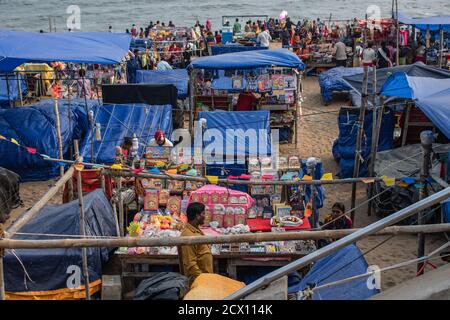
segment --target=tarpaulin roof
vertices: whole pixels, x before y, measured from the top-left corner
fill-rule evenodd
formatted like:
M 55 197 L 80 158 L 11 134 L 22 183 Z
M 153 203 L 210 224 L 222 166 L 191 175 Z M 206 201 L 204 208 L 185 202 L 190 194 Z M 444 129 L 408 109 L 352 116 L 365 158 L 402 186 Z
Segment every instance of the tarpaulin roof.
M 332 91 L 347 91 L 351 89 L 348 84 L 343 81 L 343 76 L 351 76 L 357 74 L 363 73 L 363 68 L 359 67 L 351 68 L 340 67 L 336 67 L 324 72 L 320 73 L 319 78 L 319 83 L 322 97 L 324 102 L 328 102 L 332 100 Z
M 47 291 L 61 289 L 71 291 L 66 287 L 75 271 L 73 267 L 78 267 L 78 270 L 82 270 L 82 261 L 81 248 L 55 248 L 51 249 L 15 249 L 15 255 L 8 249 L 4 259 L 5 277 L 5 288 L 7 292 L 14 292 Z M 61 205 L 47 205 L 41 210 L 26 224 L 19 231 L 20 233 L 51 234 L 52 236 L 16 234 L 12 239 L 19 240 L 47 240 L 64 239 L 71 235 L 80 235 L 80 214 L 78 200 Z M 84 196 L 85 231 L 87 236 L 117 236 L 114 214 L 110 203 L 102 190 L 98 189 Z M 111 249 L 107 248 L 87 248 L 89 277 L 90 283 L 102 278 L 102 265 L 108 261 L 108 256 Z M 79 271 L 81 285 L 84 285 L 84 276 Z M 25 275 L 26 271 L 29 277 Z
M 405 65 L 388 68 L 377 69 L 376 76 L 376 80 L 377 93 L 379 93 L 384 84 L 389 77 L 393 74 L 397 72 L 405 72 L 408 76 L 425 77 L 439 79 L 443 79 L 450 78 L 450 71 L 431 66 L 426 65 L 421 62 L 416 62 L 415 64 L 409 65 Z M 361 94 L 363 85 L 363 80 L 364 74 L 358 74 L 351 76 L 344 76 L 343 81 L 345 82 L 353 89 L 358 93 Z M 372 84 L 372 72 L 373 71 L 369 70 L 368 79 L 368 93 L 373 93 Z
M 89 131 L 82 143 L 81 149 L 81 153 L 86 161 L 97 163 L 113 163 L 115 156 L 115 146 L 119 146 L 123 143 L 124 137 L 132 137 L 135 133 L 139 142 L 139 156 L 143 156 L 144 146 L 148 144 L 158 129 L 163 130 L 168 138 L 172 132 L 172 105 L 166 105 L 128 104 L 107 104 L 93 107 L 94 115 L 94 124 L 100 124 L 101 141 L 96 141 L 96 136 L 95 131 Z M 93 142 L 94 159 L 91 159 L 91 142 Z
M 43 61 L 48 62 L 57 61 L 81 63 L 102 64 L 115 64 L 120 62 L 127 53 L 130 46 L 131 36 L 124 33 L 94 32 L 72 32 L 50 33 L 39 33 L 16 31 L 0 30 L 0 71 L 7 72 L 26 62 L 32 62 Z
M 212 55 L 217 55 L 229 53 L 240 52 L 248 51 L 261 50 L 265 50 L 269 49 L 268 47 L 260 46 L 247 46 L 239 44 L 233 43 L 234 44 L 220 45 L 216 45 L 211 47 L 211 51 Z
M 450 139 L 450 79 L 438 79 L 423 77 L 408 76 L 405 72 L 400 72 L 394 74 L 388 78 L 381 90 L 380 95 L 389 96 L 415 100 L 415 103 L 436 126 Z
M 270 113 L 266 110 L 261 111 L 213 112 L 200 112 L 198 117 L 207 119 L 204 137 L 204 152 L 208 153 L 213 146 L 219 146 L 214 151 L 217 157 L 226 155 L 233 158 L 237 156 L 241 157 L 249 155 L 271 155 L 270 122 Z
M 414 18 L 410 17 L 404 13 L 398 12 L 398 18 L 399 22 L 406 24 L 413 25 L 417 28 L 422 30 L 426 30 L 428 26 L 430 31 L 434 31 L 442 29 L 446 31 L 450 31 L 450 15 L 435 16 L 419 18 Z
M 41 180 L 47 180 L 59 174 L 58 163 L 43 160 L 40 155 L 28 153 L 24 147 L 36 148 L 37 152 L 51 157 L 58 158 L 58 142 L 56 130 L 56 123 L 53 100 L 44 100 L 31 106 L 9 109 L 0 109 L 0 135 L 9 139 L 14 138 L 23 148 L 4 140 L 0 140 L 0 166 L 20 174 L 22 181 Z M 70 142 L 74 139 L 81 139 L 88 130 L 88 124 L 84 100 L 63 100 L 59 100 L 60 125 L 64 158 L 67 159 Z M 91 100 L 87 100 L 88 108 L 99 102 Z
M 185 99 L 188 95 L 188 87 L 189 77 L 186 69 L 175 69 L 171 70 L 136 70 L 136 83 L 155 84 L 171 84 L 176 86 L 177 90 L 178 98 Z
M 271 49 L 267 50 L 259 50 L 231 53 L 214 56 L 199 58 L 193 61 L 188 67 L 190 69 L 219 69 L 223 70 L 244 69 L 248 69 L 268 67 L 282 67 L 295 68 L 301 70 L 305 70 L 305 65 L 297 55 L 286 49 Z
M 366 273 L 368 265 L 363 255 L 356 245 L 352 244 L 317 261 L 303 279 L 299 283 L 294 286 L 289 287 L 289 293 L 293 293 L 306 289 L 309 284 L 318 286 Z M 376 289 L 369 289 L 367 285 L 367 278 L 362 278 L 327 288 L 315 290 L 312 299 L 315 300 L 364 300 L 380 292 Z

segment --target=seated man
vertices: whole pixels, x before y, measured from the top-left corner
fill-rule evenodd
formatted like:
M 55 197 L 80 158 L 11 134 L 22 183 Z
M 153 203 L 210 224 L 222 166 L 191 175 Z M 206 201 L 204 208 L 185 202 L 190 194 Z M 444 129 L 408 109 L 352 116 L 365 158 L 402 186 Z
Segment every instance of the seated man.
M 205 244 L 201 244 L 199 245 L 191 245 L 181 246 L 181 259 L 183 271 L 183 274 L 189 278 L 190 284 L 202 273 L 213 273 L 213 258 L 209 246 Z M 194 202 L 187 207 L 187 214 L 188 222 L 181 235 L 182 237 L 191 236 L 202 236 L 205 234 L 198 228 L 204 223 L 205 217 L 205 204 Z
M 167 139 L 165 134 L 162 130 L 158 129 L 155 134 L 153 139 L 151 139 L 148 146 L 153 147 L 158 147 L 156 146 L 165 147 L 173 147 L 173 143 L 169 140 Z

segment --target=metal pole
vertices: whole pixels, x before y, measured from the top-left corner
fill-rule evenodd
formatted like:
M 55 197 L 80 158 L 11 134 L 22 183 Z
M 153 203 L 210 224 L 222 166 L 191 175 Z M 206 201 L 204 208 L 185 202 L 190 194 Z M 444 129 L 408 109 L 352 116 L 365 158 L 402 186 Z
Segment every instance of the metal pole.
M 195 88 L 194 84 L 195 80 L 195 71 L 194 69 L 190 71 L 189 84 L 189 130 L 192 137 L 193 132 L 194 120 L 194 107 L 195 109 L 194 102 Z
M 312 253 L 270 273 L 225 298 L 225 300 L 235 300 L 240 299 L 259 289 L 267 286 L 272 282 L 283 276 L 296 271 L 319 259 L 339 250 L 363 238 L 373 234 L 408 217 L 413 215 L 421 211 L 450 197 L 450 187 L 438 192 L 427 198 L 413 204 L 408 207 L 401 210 L 366 227 L 352 234 L 334 242 Z
M 376 137 L 378 128 L 377 123 L 377 105 L 376 101 L 377 95 L 377 70 L 375 64 L 372 68 L 372 108 L 373 106 L 372 113 L 372 134 L 371 151 L 371 155 L 368 173 L 369 177 L 373 175 L 374 161 L 374 157 L 377 150 L 377 146 L 378 138 Z M 373 186 L 371 183 L 368 187 L 369 195 L 369 200 L 373 192 Z M 368 216 L 372 215 L 371 214 L 371 200 L 368 205 Z
M 80 236 L 86 236 L 85 227 L 84 204 L 83 199 L 82 182 L 81 171 L 76 169 L 77 173 L 77 189 L 79 202 L 80 216 Z M 89 278 L 88 264 L 87 253 L 87 248 L 82 248 L 82 266 L 84 279 L 86 299 L 91 300 L 89 284 L 90 283 Z M 78 140 L 74 140 L 74 144 L 75 154 L 77 161 L 82 161 L 79 152 Z
M 353 178 L 358 178 L 359 176 L 360 165 L 362 160 L 361 151 L 362 138 L 364 133 L 364 121 L 367 102 L 368 80 L 368 67 L 364 65 L 364 70 L 363 89 L 361 103 L 359 118 L 357 123 L 358 129 L 355 148 L 355 152 L 354 167 Z M 353 183 L 352 186 L 351 209 L 355 209 L 356 198 L 356 183 Z M 351 218 L 354 223 L 355 217 L 355 210 L 351 211 Z
M 399 47 L 400 35 L 399 28 L 398 11 L 398 0 L 395 0 L 396 19 L 396 64 L 398 67 L 399 63 Z
M 419 199 L 424 199 L 428 196 L 427 183 L 426 179 L 429 177 L 431 166 L 431 162 L 432 144 L 435 139 L 433 132 L 427 130 L 420 133 L 422 153 L 422 164 L 421 171 L 420 175 L 421 187 L 419 195 Z M 422 233 L 418 233 L 418 257 L 422 257 L 425 252 L 425 235 Z M 418 215 L 418 225 L 421 225 L 425 223 L 424 218 L 425 212 L 421 211 Z M 423 265 L 423 261 L 417 264 L 417 270 L 420 271 Z M 421 274 L 424 273 L 422 269 Z

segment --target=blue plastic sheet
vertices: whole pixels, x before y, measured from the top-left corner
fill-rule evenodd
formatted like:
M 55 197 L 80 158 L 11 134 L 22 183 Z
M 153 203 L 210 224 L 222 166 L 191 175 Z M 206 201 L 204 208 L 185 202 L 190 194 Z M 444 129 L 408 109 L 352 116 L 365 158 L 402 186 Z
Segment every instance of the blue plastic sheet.
M 189 77 L 186 69 L 176 69 L 172 70 L 157 71 L 149 70 L 136 70 L 136 83 L 155 84 L 171 84 L 176 86 L 177 90 L 178 98 L 183 99 L 188 98 L 188 87 Z
M 430 31 L 434 31 L 441 30 L 450 31 L 450 15 L 435 16 L 419 18 L 413 18 L 399 11 L 398 16 L 399 22 L 406 24 L 413 25 L 417 28 L 421 30 L 426 30 L 428 27 Z
M 80 248 L 60 248 L 56 249 L 16 249 L 15 252 L 20 261 L 8 250 L 4 259 L 5 277 L 5 288 L 7 292 L 46 291 L 61 289 L 67 289 L 68 278 L 73 275 L 75 266 L 82 270 L 82 257 Z M 80 229 L 80 216 L 78 199 L 69 203 L 61 205 L 48 205 L 41 210 L 26 224 L 18 232 L 27 233 L 61 235 L 57 236 L 28 235 L 16 234 L 12 239 L 19 240 L 51 240 L 64 239 L 71 235 L 79 235 Z M 117 236 L 114 215 L 111 205 L 102 190 L 98 189 L 84 196 L 85 231 L 87 236 Z M 108 261 L 111 248 L 87 248 L 89 279 L 90 283 L 102 278 L 102 266 Z M 81 285 L 85 285 L 85 279 L 80 271 Z M 32 281 L 25 276 L 25 269 L 28 274 Z
M 249 51 L 260 50 L 264 50 L 268 49 L 268 47 L 256 46 L 247 46 L 236 44 L 230 44 L 228 45 L 216 45 L 211 47 L 211 51 L 213 56 L 227 53 L 231 53 Z
M 315 286 L 319 286 L 358 275 L 363 274 L 367 272 L 368 265 L 364 257 L 356 245 L 352 244 L 328 256 L 317 261 L 303 279 L 297 284 L 289 287 L 288 293 L 293 293 L 304 290 L 310 285 Z M 369 289 L 367 285 L 367 278 L 363 278 L 327 288 L 319 289 L 315 291 L 312 297 L 313 300 L 365 300 L 378 293 L 379 289 Z
M 450 200 L 448 200 L 442 203 L 443 214 L 443 218 L 444 222 L 449 223 L 450 223 Z
M 127 104 L 107 104 L 100 106 L 93 107 L 94 115 L 94 123 L 100 123 L 101 141 L 96 141 L 95 136 L 95 132 L 89 131 L 82 143 L 81 148 L 81 153 L 86 161 L 97 163 L 113 163 L 115 155 L 115 146 L 121 146 L 125 137 L 132 137 L 135 133 L 139 141 L 139 155 L 142 156 L 145 147 L 154 136 L 155 132 L 159 129 L 163 130 L 168 138 L 172 132 L 172 105 L 166 105 Z M 94 158 L 91 160 L 91 144 L 93 147 Z
M 339 135 L 333 146 L 332 152 L 334 157 L 339 163 L 340 168 L 339 175 L 340 178 L 348 178 L 353 177 L 356 139 L 358 128 L 357 123 L 359 116 L 359 110 L 341 109 L 338 119 Z M 393 135 L 395 124 L 394 111 L 387 107 L 383 115 L 379 138 L 378 151 L 388 150 L 394 148 Z M 372 112 L 366 112 L 364 123 L 364 133 L 361 146 L 362 154 L 361 154 L 365 161 L 361 163 L 359 176 L 365 176 L 367 173 L 367 160 L 370 155 L 372 138 Z
M 206 128 L 204 138 L 204 150 L 207 151 L 215 145 L 219 146 L 218 150 L 213 150 L 217 158 L 224 159 L 225 155 L 233 159 L 237 157 L 242 158 L 249 155 L 271 155 L 270 120 L 270 113 L 266 110 L 262 111 L 221 112 L 199 112 L 199 118 L 206 118 Z M 216 137 L 221 140 L 216 141 Z M 227 151 L 228 148 L 232 150 Z
M 95 64 L 115 64 L 121 62 L 122 58 L 126 55 L 130 47 L 131 35 L 124 33 L 94 32 L 68 32 L 40 33 L 4 30 L 0 30 L 0 71 L 4 71 L 8 72 L 13 70 L 18 66 L 26 62 L 31 62 L 35 61 L 46 62 L 60 61 L 67 62 Z
M 19 75 L 12 74 L 7 77 L 4 75 L 0 75 L 0 107 L 10 107 L 9 101 L 16 101 L 20 99 L 20 91 L 21 89 L 23 98 L 27 93 L 27 87 L 26 82 L 23 76 Z M 19 83 L 17 79 L 19 79 L 20 83 L 20 90 L 19 87 Z M 8 92 L 8 85 L 9 87 L 9 95 Z
M 58 142 L 56 130 L 56 121 L 54 111 L 54 104 L 53 100 L 46 100 L 31 106 L 9 109 L 0 109 L 0 134 L 10 139 L 13 138 L 18 141 L 20 145 L 37 149 L 37 152 L 51 157 L 58 158 L 59 154 L 58 149 Z M 0 140 L 0 166 L 15 172 L 21 176 L 22 181 L 47 180 L 59 175 L 58 164 L 53 162 L 43 160 L 42 157 L 36 154 L 30 154 L 24 149 L 4 140 Z M 87 131 L 88 126 L 84 100 L 73 100 L 69 103 L 66 99 L 58 101 L 60 115 L 61 133 L 64 157 L 67 159 L 68 155 L 69 145 L 73 139 L 81 139 Z M 88 100 L 88 108 L 98 103 L 96 101 Z
M 248 69 L 270 67 L 274 66 L 279 67 L 295 68 L 301 70 L 305 70 L 305 65 L 296 54 L 286 49 L 269 49 L 267 50 L 260 50 L 223 54 L 221 55 L 199 58 L 193 61 L 188 67 L 190 69 L 214 69 L 225 70 Z
M 347 83 L 343 81 L 343 76 L 350 76 L 362 73 L 364 68 L 354 68 L 336 67 L 324 72 L 319 75 L 319 83 L 321 90 L 321 94 L 324 102 L 330 102 L 332 99 L 332 95 L 333 91 L 341 92 L 342 91 L 349 91 L 351 88 Z

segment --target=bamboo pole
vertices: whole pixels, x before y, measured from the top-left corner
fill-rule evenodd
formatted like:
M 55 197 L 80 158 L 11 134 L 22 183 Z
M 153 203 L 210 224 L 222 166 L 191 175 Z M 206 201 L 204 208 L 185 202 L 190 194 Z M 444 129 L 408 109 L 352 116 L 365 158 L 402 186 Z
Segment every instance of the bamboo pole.
M 195 71 L 194 69 L 189 72 L 189 131 L 192 137 L 193 132 L 194 120 L 194 111 L 195 105 L 194 107 L 195 84 L 194 86 L 195 78 Z
M 409 122 L 410 113 L 412 106 L 410 102 L 408 102 L 406 108 L 406 113 L 403 127 L 402 134 L 402 142 L 401 146 L 403 146 L 406 144 L 407 136 L 408 132 Z
M 58 145 L 59 159 L 63 160 L 63 150 L 61 133 L 60 114 L 59 115 L 58 100 L 56 96 L 54 98 L 54 109 L 56 124 L 56 134 L 57 132 Z M 64 173 L 64 166 L 60 166 L 60 176 L 63 177 Z
M 439 68 L 442 68 L 443 62 L 443 58 L 444 40 L 444 31 L 441 25 L 440 36 L 440 43 L 439 60 Z
M 27 211 L 11 226 L 9 228 L 6 233 L 7 237 L 11 238 L 17 231 L 32 219 L 34 215 L 46 205 L 48 201 L 52 199 L 70 178 L 71 180 L 75 167 L 71 166 L 62 177 L 56 183 L 44 196 Z
M 120 236 L 124 236 L 124 212 L 122 194 L 122 179 L 120 176 L 116 178 L 116 182 L 118 194 L 118 204 L 119 208 L 118 209 L 119 215 L 120 235 Z
M 377 105 L 376 101 L 377 93 L 377 69 L 375 65 L 373 65 L 372 70 L 372 105 L 373 109 L 372 114 L 372 135 L 371 150 L 371 154 L 368 173 L 369 176 L 373 176 L 373 172 L 375 160 L 374 158 L 377 151 L 378 143 L 377 130 L 379 129 L 377 123 Z M 374 185 L 370 184 L 368 187 L 368 194 L 369 194 L 368 198 L 371 199 L 373 194 L 373 189 Z M 368 206 L 367 214 L 371 217 L 372 201 L 369 201 Z
M 85 223 L 84 206 L 82 184 L 82 180 L 81 171 L 77 169 L 77 190 L 79 203 L 80 217 L 80 235 L 84 236 L 86 235 L 85 228 Z M 90 281 L 89 280 L 88 261 L 87 254 L 87 249 L 82 247 L 82 267 L 85 285 L 85 292 L 87 300 L 91 300 L 89 285 Z M 74 146 L 76 159 L 81 162 L 82 158 L 79 153 L 79 149 L 78 140 L 74 140 Z
M 362 96 L 359 116 L 358 125 L 358 129 L 356 141 L 355 150 L 354 167 L 353 178 L 359 178 L 360 165 L 362 160 L 361 152 L 361 148 L 362 140 L 364 132 L 364 121 L 367 102 L 368 80 L 368 67 L 364 65 L 363 91 Z M 351 209 L 353 210 L 351 213 L 351 218 L 354 224 L 355 213 L 355 209 L 354 211 L 356 200 L 356 183 L 352 184 Z
M 255 233 L 234 235 L 206 236 L 178 237 L 148 238 L 131 237 L 72 239 L 44 240 L 21 240 L 5 239 L 0 242 L 0 248 L 17 249 L 67 248 L 100 247 L 108 247 L 112 248 L 123 247 L 148 247 L 171 246 L 196 245 L 205 244 L 240 243 L 245 242 L 252 243 L 257 242 L 280 241 L 310 240 L 327 239 L 339 239 L 359 232 L 366 228 L 357 228 L 353 229 L 328 230 L 314 231 L 282 232 Z M 450 222 L 445 224 L 402 226 L 395 226 L 387 227 L 367 236 L 406 235 L 411 235 L 423 233 L 440 233 L 450 231 Z
M 20 78 L 20 74 L 18 73 L 16 73 L 18 89 L 19 93 L 19 96 L 20 106 L 23 107 L 23 96 L 21 82 Z

